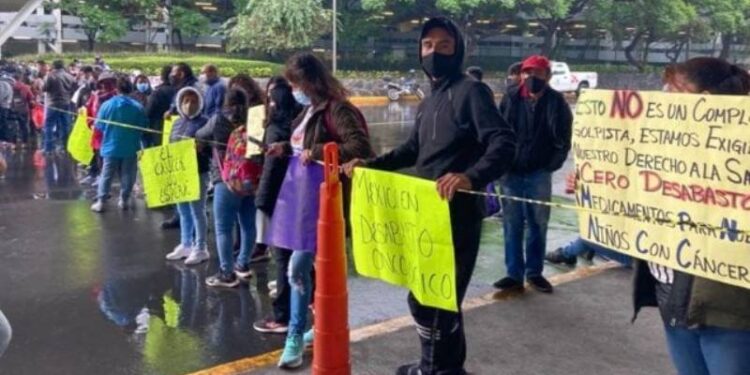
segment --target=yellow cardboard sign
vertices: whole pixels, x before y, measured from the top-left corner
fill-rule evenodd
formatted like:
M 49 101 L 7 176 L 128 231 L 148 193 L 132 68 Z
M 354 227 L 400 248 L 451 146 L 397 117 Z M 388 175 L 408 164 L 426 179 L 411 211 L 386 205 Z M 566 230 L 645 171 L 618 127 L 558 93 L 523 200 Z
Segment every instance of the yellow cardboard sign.
M 139 161 L 140 170 L 142 175 L 147 206 L 153 208 L 178 203 L 195 201 L 200 198 L 199 178 L 195 139 L 189 139 L 161 146 L 149 148 L 143 151 Z
M 576 195 L 577 203 L 584 208 L 605 214 L 582 212 L 579 216 L 581 237 L 627 255 L 653 262 L 690 274 L 750 289 L 750 231 L 750 210 L 750 96 L 722 96 L 643 92 L 590 90 L 584 93 L 577 103 L 573 142 L 579 185 Z
M 246 135 L 248 139 L 246 147 L 246 157 L 249 158 L 258 155 L 263 154 L 263 150 L 257 142 L 263 140 L 264 130 L 264 124 L 266 115 L 265 106 L 261 105 L 248 108 L 248 113 L 246 129 Z
M 457 311 L 455 268 L 455 258 L 448 202 L 441 199 L 438 195 L 433 181 L 387 172 L 358 168 L 353 179 L 351 218 L 353 250 L 356 269 L 359 274 L 409 288 L 417 300 L 422 304 L 450 311 Z
M 170 117 L 164 119 L 163 129 L 162 136 L 162 145 L 166 145 L 170 143 L 170 138 L 171 134 L 176 118 L 175 116 L 168 116 Z
M 91 145 L 91 141 L 93 134 L 93 130 L 88 127 L 87 120 L 86 108 L 81 108 L 79 112 L 68 139 L 67 146 L 67 150 L 73 158 L 75 160 L 84 165 L 89 165 L 93 159 L 94 153 Z

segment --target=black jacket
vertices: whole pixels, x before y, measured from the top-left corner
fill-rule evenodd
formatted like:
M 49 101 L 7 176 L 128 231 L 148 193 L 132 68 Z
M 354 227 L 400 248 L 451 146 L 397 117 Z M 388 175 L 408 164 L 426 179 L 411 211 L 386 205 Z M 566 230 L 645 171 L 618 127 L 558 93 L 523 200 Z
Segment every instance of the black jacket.
M 434 181 L 449 172 L 466 174 L 475 190 L 483 190 L 488 183 L 497 179 L 509 169 L 515 152 L 515 135 L 512 129 L 497 111 L 492 93 L 485 84 L 469 78 L 461 72 L 464 50 L 463 40 L 456 26 L 446 19 L 437 18 L 431 21 L 448 30 L 456 37 L 455 65 L 450 75 L 433 83 L 432 93 L 420 103 L 413 131 L 405 143 L 383 156 L 368 160 L 367 165 L 375 169 L 396 170 L 414 166 L 418 176 Z M 472 196 L 460 194 L 451 204 L 451 210 L 458 209 L 473 217 L 481 214 L 483 207 L 482 200 Z M 423 37 L 430 27 L 428 22 L 423 31 Z
M 268 215 L 271 216 L 286 173 L 289 159 L 284 156 L 279 157 L 264 157 L 263 169 L 255 199 L 256 207 Z M 291 123 L 293 119 L 280 119 L 270 121 L 264 133 L 263 143 L 267 144 L 271 144 L 279 142 L 289 142 L 291 135 Z
M 216 158 L 223 162 L 229 138 L 232 132 L 235 128 L 224 113 L 225 112 L 221 111 L 214 114 L 208 121 L 205 126 L 201 127 L 195 134 L 195 138 L 200 141 L 204 141 L 210 145 L 213 151 L 211 157 L 214 161 L 214 165 L 217 163 Z M 221 175 L 216 175 L 213 181 L 216 183 L 221 182 Z
M 517 138 L 517 151 L 512 172 L 527 173 L 543 170 L 553 172 L 561 168 L 566 159 L 571 147 L 572 126 L 573 118 L 570 108 L 562 94 L 548 87 L 533 107 L 521 96 L 522 86 L 513 86 L 502 100 L 500 106 L 500 113 L 511 125 L 515 131 Z M 529 117 L 533 117 L 533 122 L 529 122 Z
M 176 95 L 176 89 L 172 86 L 166 83 L 156 88 L 149 96 L 145 107 L 146 115 L 149 120 L 150 128 L 157 131 L 162 131 L 164 122 L 163 116 L 170 108 Z M 152 134 L 153 143 L 157 145 L 161 143 L 161 134 Z

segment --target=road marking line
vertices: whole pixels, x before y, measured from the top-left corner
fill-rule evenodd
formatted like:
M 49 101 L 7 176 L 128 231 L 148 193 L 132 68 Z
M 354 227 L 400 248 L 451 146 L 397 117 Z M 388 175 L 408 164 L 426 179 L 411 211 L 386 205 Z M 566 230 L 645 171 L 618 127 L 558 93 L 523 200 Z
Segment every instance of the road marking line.
M 192 373 L 187 375 L 235 375 L 250 372 L 271 366 L 277 362 L 283 350 L 278 350 L 223 364 L 207 369 Z M 394 332 L 414 325 L 411 315 L 406 315 L 350 331 L 350 342 L 355 343 L 374 337 Z M 573 271 L 552 276 L 548 280 L 555 286 L 597 275 L 607 270 L 620 267 L 619 263 L 609 262 L 604 264 L 590 267 L 577 268 Z M 466 312 L 501 301 L 512 300 L 524 294 L 516 292 L 492 292 L 484 295 L 466 300 L 462 305 L 464 313 Z

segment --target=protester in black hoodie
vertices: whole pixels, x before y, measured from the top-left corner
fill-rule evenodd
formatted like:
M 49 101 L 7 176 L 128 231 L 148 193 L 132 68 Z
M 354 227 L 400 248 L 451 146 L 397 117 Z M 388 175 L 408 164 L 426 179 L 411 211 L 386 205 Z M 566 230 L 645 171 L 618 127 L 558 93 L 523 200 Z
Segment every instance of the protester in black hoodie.
M 523 83 L 510 89 L 500 104 L 500 112 L 513 127 L 518 137 L 518 145 L 516 157 L 510 172 L 501 181 L 503 194 L 541 201 L 550 201 L 552 188 L 552 173 L 562 167 L 571 147 L 572 113 L 562 94 L 549 87 L 551 72 L 549 59 L 541 56 L 531 56 L 523 62 L 521 70 Z M 547 228 L 551 207 L 503 199 L 503 214 L 507 276 L 493 284 L 497 289 L 524 291 L 524 278 L 537 291 L 548 293 L 553 291 L 552 285 L 542 276 L 546 246 Z
M 415 166 L 417 176 L 437 181 L 437 189 L 442 197 L 449 200 L 455 255 L 458 313 L 451 312 L 421 305 L 410 293 L 408 301 L 421 340 L 422 356 L 420 363 L 402 366 L 397 373 L 403 375 L 465 374 L 464 365 L 466 354 L 463 320 L 460 308 L 475 266 L 479 245 L 484 207 L 483 197 L 456 192 L 460 189 L 482 190 L 490 181 L 496 180 L 508 170 L 515 152 L 515 135 L 512 129 L 497 112 L 491 92 L 486 85 L 462 74 L 462 65 L 464 58 L 464 40 L 456 25 L 450 19 L 439 17 L 430 20 L 425 24 L 420 37 L 420 60 L 424 70 L 432 82 L 432 93 L 420 103 L 413 132 L 405 143 L 385 155 L 365 161 L 355 160 L 345 165 L 345 172 L 351 175 L 355 167 L 360 165 L 383 170 L 395 170 Z

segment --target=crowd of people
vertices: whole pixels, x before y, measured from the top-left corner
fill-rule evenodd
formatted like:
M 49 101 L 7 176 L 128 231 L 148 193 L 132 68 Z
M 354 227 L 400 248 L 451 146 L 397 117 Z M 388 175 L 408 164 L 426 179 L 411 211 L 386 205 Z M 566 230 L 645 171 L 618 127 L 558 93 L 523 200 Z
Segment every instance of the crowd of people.
M 273 284 L 274 315 L 253 325 L 258 332 L 288 335 L 278 366 L 285 368 L 301 367 L 304 350 L 314 338 L 309 326 L 316 249 L 274 247 L 266 238 L 290 162 L 307 166 L 322 158 L 323 144 L 337 142 L 344 171 L 350 178 L 357 166 L 394 171 L 413 167 L 417 176 L 437 181 L 438 194 L 449 201 L 455 252 L 458 305 L 462 305 L 477 259 L 485 203 L 479 195 L 460 194 L 458 190 L 480 190 L 498 181 L 503 194 L 538 201 L 551 200 L 552 174 L 563 166 L 571 147 L 573 115 L 563 95 L 550 87 L 551 62 L 543 56 L 533 56 L 509 67 L 506 93 L 498 106 L 478 67 L 461 71 L 465 53 L 462 34 L 452 21 L 438 16 L 425 23 L 419 40 L 420 62 L 432 85 L 432 93 L 420 103 L 414 129 L 404 144 L 381 156 L 374 155 L 363 114 L 347 100 L 348 92 L 316 56 L 303 52 L 288 59 L 284 75 L 270 78 L 264 89 L 251 77 L 242 73 L 224 81 L 217 66 L 204 65 L 199 78 L 185 62 L 164 67 L 156 85 L 147 75 L 111 72 L 100 57 L 91 65 L 37 62 L 29 65 L 3 63 L 0 69 L 0 139 L 5 147 L 40 147 L 45 154 L 64 150 L 74 113 L 84 107 L 94 134 L 90 142 L 95 155 L 82 182 L 98 187 L 92 211 L 105 212 L 114 175 L 120 178 L 118 208 L 129 210 L 137 177 L 137 152 L 143 148 L 195 138 L 199 173 L 200 199 L 175 205 L 174 217 L 165 221 L 163 228 L 180 227 L 180 241 L 165 259 L 193 266 L 210 259 L 207 204 L 211 200 L 218 272 L 204 280 L 209 287 L 233 288 L 252 276 L 251 264 L 274 256 L 277 278 Z M 552 285 L 542 274 L 544 261 L 574 265 L 579 255 L 603 254 L 636 268 L 634 297 L 636 313 L 643 306 L 658 306 L 664 319 L 670 352 L 680 374 L 743 374 L 750 366 L 750 292 L 622 256 L 580 239 L 545 255 L 550 206 L 503 199 L 502 214 L 507 275 L 493 285 L 502 290 L 523 291 L 527 285 L 543 293 L 553 293 Z M 454 313 L 422 305 L 411 293 L 407 301 L 417 326 L 422 350 L 421 361 L 398 368 L 398 375 L 463 374 L 467 352 L 462 311 Z M 750 79 L 746 71 L 716 58 L 697 58 L 671 67 L 665 75 L 665 89 L 672 92 L 732 95 L 749 95 Z M 264 154 L 250 159 L 244 158 L 249 108 L 264 105 Z M 32 116 L 40 108 L 45 108 L 39 145 Z M 168 138 L 162 136 L 165 118 L 177 116 Z M 576 175 L 571 175 L 567 183 L 576 185 Z

